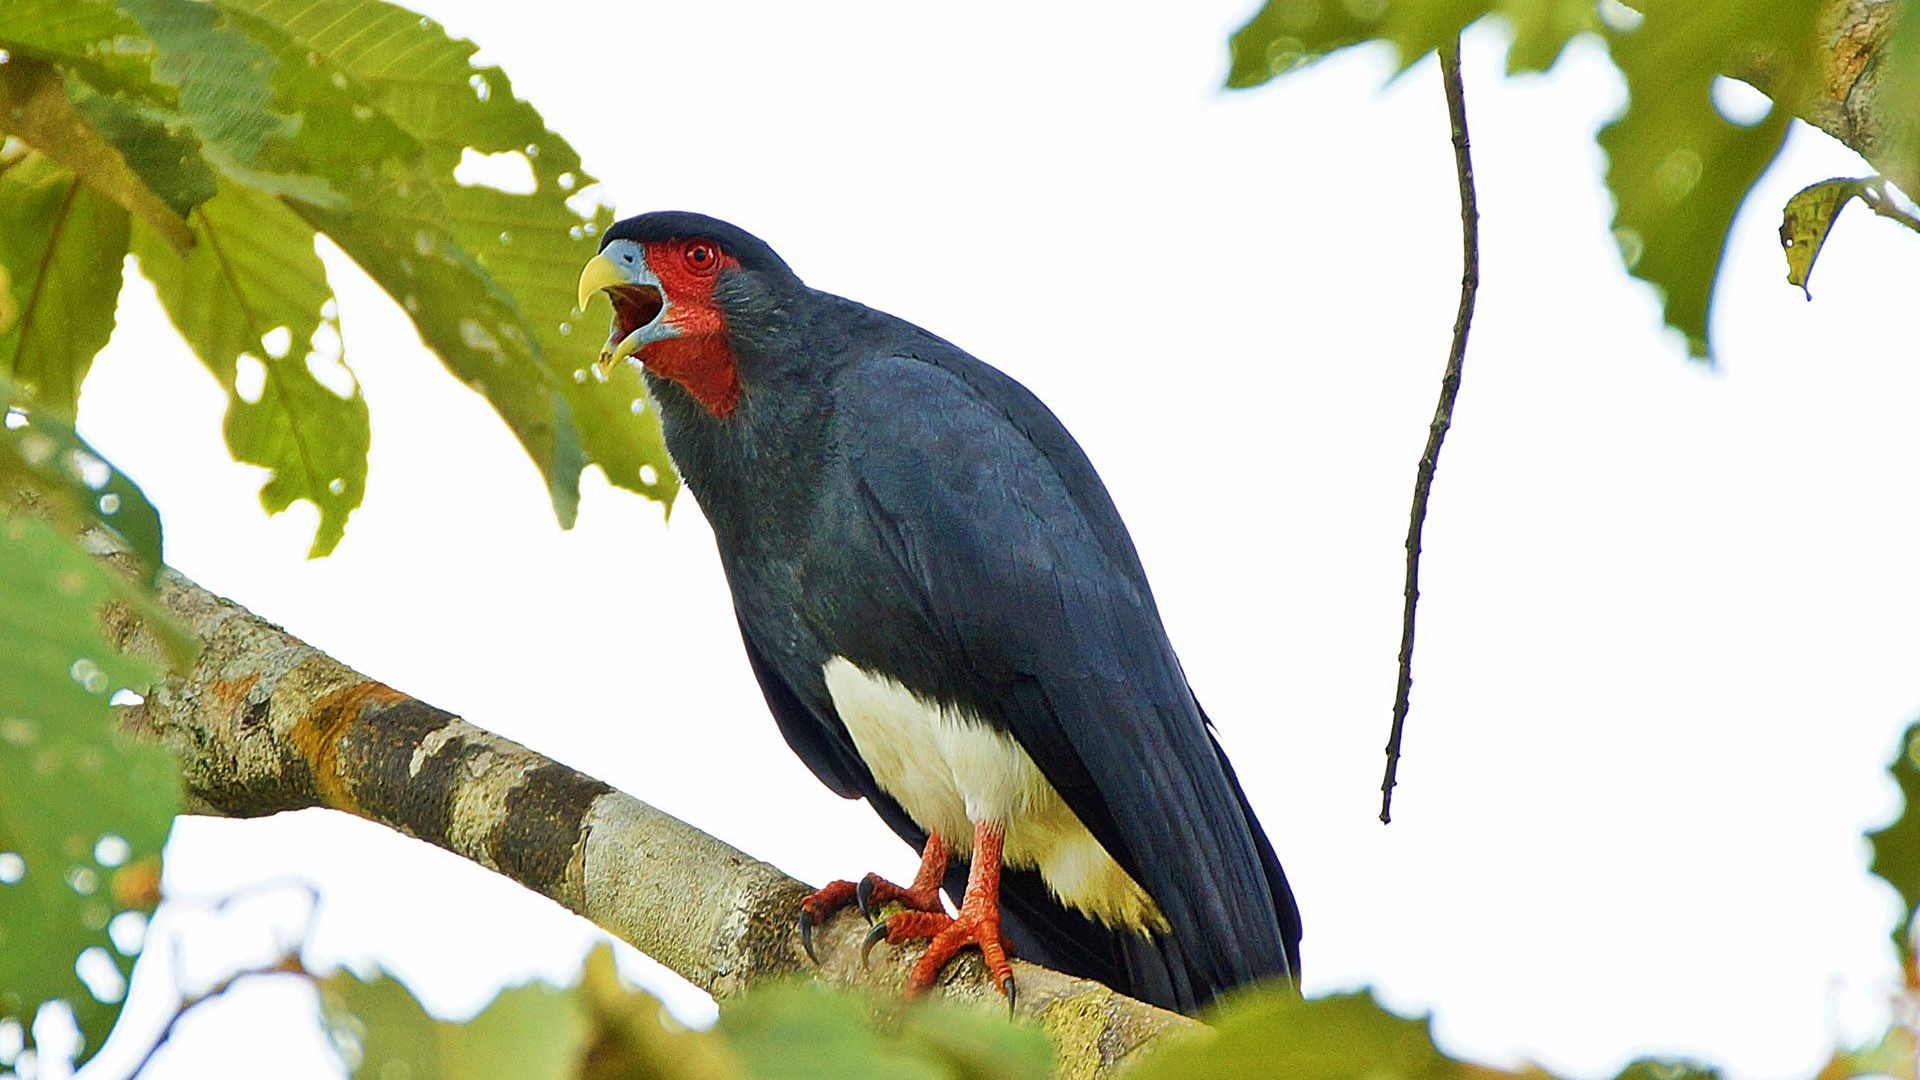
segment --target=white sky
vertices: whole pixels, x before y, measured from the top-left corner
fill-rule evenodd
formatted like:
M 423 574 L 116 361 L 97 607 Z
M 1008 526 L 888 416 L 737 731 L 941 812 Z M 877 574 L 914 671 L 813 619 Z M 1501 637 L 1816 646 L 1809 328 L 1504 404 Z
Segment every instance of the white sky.
M 1916 477 L 1920 364 L 1909 325 L 1916 238 L 1854 209 L 1836 230 L 1807 303 L 1784 282 L 1776 210 L 1799 184 L 1868 169 L 1822 134 L 1803 129 L 1738 224 L 1718 305 L 1719 371 L 1687 363 L 1649 291 L 1619 270 L 1592 132 L 1622 94 L 1595 48 L 1576 48 L 1551 79 L 1499 80 L 1496 32 L 1468 39 L 1466 77 L 1483 216 L 1483 287 L 1464 389 L 1429 519 L 1414 706 L 1393 827 L 1375 820 L 1397 642 L 1406 506 L 1456 303 L 1458 224 L 1442 97 L 1430 62 L 1382 91 L 1383 54 L 1348 55 L 1256 93 L 1221 92 L 1226 36 L 1252 4 L 1068 4 L 484 3 L 419 4 L 484 49 L 582 152 L 619 212 L 698 208 L 760 233 L 810 282 L 915 320 L 1018 376 L 1058 411 L 1100 467 L 1137 540 L 1177 647 L 1294 879 L 1305 911 L 1308 992 L 1373 985 L 1400 1011 L 1431 1010 L 1447 1050 L 1597 1076 L 1639 1053 L 1694 1053 L 1752 1078 L 1801 1074 L 1884 1016 L 1894 895 L 1867 875 L 1862 830 L 1887 820 L 1899 800 L 1880 770 L 1920 705 Z M 312 514 L 261 515 L 257 471 L 231 464 L 219 439 L 220 396 L 136 283 L 82 405 L 82 430 L 143 484 L 167 517 L 169 563 L 362 670 L 603 778 L 809 880 L 909 871 L 915 859 L 862 805 L 833 798 L 784 748 L 744 664 L 709 533 L 690 499 L 672 517 L 591 477 L 577 530 L 558 532 L 533 469 L 486 406 L 441 370 L 390 301 L 334 256 L 347 351 L 374 411 L 374 450 L 366 501 L 332 559 L 305 562 Z M 312 961 L 391 966 L 440 1011 L 471 1012 L 504 981 L 569 977 L 598 932 L 540 898 L 427 846 L 337 815 L 309 813 L 256 822 L 183 821 L 168 852 L 169 891 L 200 896 L 296 874 L 322 889 Z M 155 1077 L 331 1077 L 304 991 L 285 985 L 236 993 L 185 1023 Z M 135 996 L 136 1017 L 165 1008 L 175 939 L 197 981 L 298 923 L 298 904 L 283 896 L 232 915 L 163 917 Z M 628 952 L 629 967 L 691 1019 L 711 1014 L 705 998 Z M 141 1044 L 115 1043 L 92 1076 L 117 1076 Z

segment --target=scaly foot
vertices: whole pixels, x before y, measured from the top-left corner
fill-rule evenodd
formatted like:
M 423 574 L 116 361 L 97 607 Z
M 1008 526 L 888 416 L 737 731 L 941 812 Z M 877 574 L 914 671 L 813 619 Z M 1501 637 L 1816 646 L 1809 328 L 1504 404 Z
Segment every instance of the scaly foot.
M 1008 998 L 1010 1011 L 1016 1000 L 1016 988 L 1009 957 L 1001 937 L 998 903 L 1002 829 L 990 824 L 976 825 L 973 859 L 963 903 L 957 916 L 950 917 L 939 911 L 911 911 L 898 914 L 873 928 L 862 947 L 863 962 L 879 940 L 894 946 L 910 940 L 931 939 L 926 953 L 917 961 L 909 976 L 908 993 L 915 996 L 933 985 L 944 965 L 969 944 L 979 947 L 990 977 Z
M 874 909 L 880 904 L 899 903 L 918 913 L 939 913 L 945 918 L 940 899 L 940 886 L 949 858 L 947 844 L 937 835 L 928 838 L 919 869 L 912 885 L 904 888 L 870 873 L 858 883 L 841 880 L 835 881 L 803 899 L 797 925 L 802 945 L 808 956 L 818 963 L 811 940 L 812 929 L 841 907 L 854 902 L 866 919 L 872 923 Z

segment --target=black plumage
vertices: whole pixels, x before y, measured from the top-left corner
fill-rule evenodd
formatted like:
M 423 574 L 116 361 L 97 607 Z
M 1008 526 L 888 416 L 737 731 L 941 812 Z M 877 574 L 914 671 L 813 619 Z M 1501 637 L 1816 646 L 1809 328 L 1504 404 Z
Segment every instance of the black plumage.
M 918 847 L 927 830 L 880 787 L 835 710 L 822 667 L 836 656 L 1012 736 L 1092 835 L 1157 904 L 1172 932 L 1157 936 L 1107 927 L 1057 902 L 1034 870 L 1008 870 L 1000 884 L 1004 931 L 1016 955 L 1100 980 L 1134 996 L 1188 1012 L 1223 990 L 1258 979 L 1298 977 L 1300 917 L 1285 876 L 1179 667 L 1130 538 L 1093 466 L 1051 411 L 1013 379 L 913 324 L 805 286 L 767 245 L 737 228 L 699 215 L 666 212 L 621 221 L 606 240 L 709 239 L 739 262 L 713 289 L 741 386 L 737 409 L 718 417 L 678 383 L 648 372 L 670 451 L 713 528 L 752 666 L 787 743 L 839 795 L 868 800 L 893 830 Z M 955 867 L 948 884 L 957 901 L 965 867 Z

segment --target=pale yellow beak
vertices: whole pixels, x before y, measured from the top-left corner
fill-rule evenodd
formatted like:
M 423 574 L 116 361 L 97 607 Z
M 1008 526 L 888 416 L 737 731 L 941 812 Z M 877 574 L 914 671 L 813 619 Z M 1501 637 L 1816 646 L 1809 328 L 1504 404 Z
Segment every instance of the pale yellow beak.
M 597 363 L 604 371 L 639 352 L 646 345 L 680 335 L 667 317 L 669 305 L 660 281 L 648 264 L 643 246 L 628 240 L 613 240 L 584 266 L 578 282 L 577 305 L 583 315 L 595 293 L 608 292 L 613 309 L 610 335 Z
M 585 312 L 592 297 L 603 289 L 628 282 L 626 271 L 615 261 L 602 252 L 596 255 L 585 265 L 579 278 L 577 306 L 581 312 Z

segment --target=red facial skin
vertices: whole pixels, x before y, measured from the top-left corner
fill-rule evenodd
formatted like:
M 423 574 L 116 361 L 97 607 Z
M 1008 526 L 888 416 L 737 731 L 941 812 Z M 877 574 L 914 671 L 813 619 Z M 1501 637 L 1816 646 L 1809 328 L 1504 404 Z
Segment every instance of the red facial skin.
M 737 408 L 741 392 L 736 361 L 727 342 L 723 317 L 712 296 L 721 273 L 740 264 L 710 241 L 694 239 L 645 243 L 644 250 L 648 265 L 659 279 L 668 304 L 665 323 L 679 334 L 646 346 L 638 355 L 646 368 L 681 385 L 713 416 L 724 419 Z

